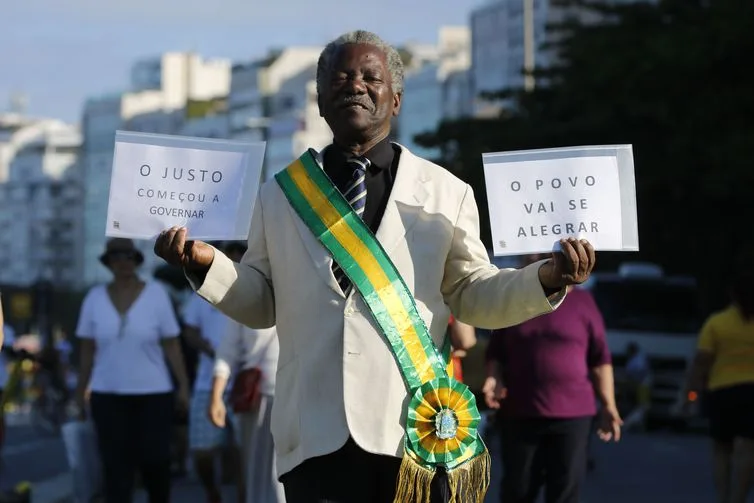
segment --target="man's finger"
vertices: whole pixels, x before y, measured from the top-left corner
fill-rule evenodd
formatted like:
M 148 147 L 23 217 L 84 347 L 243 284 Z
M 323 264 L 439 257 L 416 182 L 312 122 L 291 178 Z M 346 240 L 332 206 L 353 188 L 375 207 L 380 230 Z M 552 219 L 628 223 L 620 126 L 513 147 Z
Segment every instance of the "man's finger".
M 159 244 L 158 255 L 164 259 L 169 262 L 171 261 L 170 250 L 172 241 L 176 231 L 172 228 L 164 231 L 159 239 Z
M 561 250 L 552 253 L 551 261 L 554 271 L 558 271 L 561 272 L 566 271 L 568 267 L 567 262 L 568 260 L 565 254 L 564 247 L 564 239 L 561 242 Z
M 160 254 L 163 238 L 164 240 L 165 231 L 162 231 L 157 237 L 154 244 L 153 249 L 154 254 L 158 256 L 162 256 Z
M 589 266 L 589 274 L 594 269 L 596 262 L 596 255 L 595 250 L 591 243 L 587 240 L 582 240 L 582 244 L 583 244 L 588 256 Z
M 578 268 L 575 274 L 577 274 L 579 280 L 583 280 L 588 273 L 589 264 L 588 255 L 582 241 L 574 241 L 574 247 L 577 253 L 579 259 Z
M 181 233 L 179 229 L 174 228 L 170 230 L 171 236 L 171 240 L 169 246 L 169 253 L 177 260 L 183 256 L 185 240 L 185 233 Z
M 574 247 L 575 238 L 570 238 L 561 243 L 561 247 L 565 258 L 566 265 L 566 270 L 560 271 L 565 275 L 573 275 L 577 274 L 578 270 L 578 256 L 577 252 Z

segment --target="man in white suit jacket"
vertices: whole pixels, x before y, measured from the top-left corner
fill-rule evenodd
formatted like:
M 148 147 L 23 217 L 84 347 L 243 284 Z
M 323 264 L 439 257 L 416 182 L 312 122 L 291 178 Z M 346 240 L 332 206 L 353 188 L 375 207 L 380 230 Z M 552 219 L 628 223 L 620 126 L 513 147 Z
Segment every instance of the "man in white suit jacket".
M 255 329 L 277 325 L 280 347 L 272 425 L 280 475 L 288 502 L 384 502 L 393 501 L 406 419 L 407 389 L 391 349 L 377 327 L 360 295 L 352 288 L 339 286 L 331 257 L 290 205 L 280 186 L 273 181 L 263 185 L 254 209 L 247 253 L 238 265 L 204 242 L 187 240 L 186 228 L 172 228 L 162 233 L 155 243 L 155 252 L 169 262 L 183 266 L 196 291 L 232 318 Z M 363 216 L 414 295 L 419 312 L 439 348 L 443 344 L 450 312 L 465 323 L 481 328 L 498 328 L 517 324 L 555 309 L 569 284 L 585 282 L 595 263 L 594 251 L 587 241 L 563 240 L 562 253 L 520 270 L 500 270 L 491 264 L 479 234 L 478 211 L 471 188 L 444 169 L 412 154 L 407 148 L 389 142 L 390 120 L 399 113 L 403 88 L 403 69 L 399 54 L 374 34 L 361 31 L 346 34 L 325 47 L 318 65 L 317 78 L 320 111 L 334 132 L 334 143 L 319 154 L 324 169 L 341 192 L 352 176 L 346 165 L 355 156 L 367 164 L 366 209 Z M 431 490 L 433 501 L 443 501 L 447 488 L 440 477 Z

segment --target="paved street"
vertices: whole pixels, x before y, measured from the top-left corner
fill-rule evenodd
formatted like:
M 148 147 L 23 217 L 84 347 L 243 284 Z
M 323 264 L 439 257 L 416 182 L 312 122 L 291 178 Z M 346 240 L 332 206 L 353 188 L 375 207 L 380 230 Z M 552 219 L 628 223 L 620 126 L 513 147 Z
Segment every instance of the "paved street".
M 597 455 L 597 468 L 589 475 L 584 496 L 585 502 L 638 503 L 712 503 L 716 500 L 711 478 L 711 462 L 708 439 L 702 436 L 686 436 L 667 434 L 630 435 L 617 444 L 606 445 L 596 441 L 594 450 Z
M 602 444 L 596 441 L 593 448 L 597 464 L 596 470 L 588 476 L 584 493 L 584 503 L 714 503 L 714 494 L 711 486 L 707 439 L 702 436 L 657 432 L 646 434 L 628 434 L 620 444 Z M 35 489 L 35 502 L 50 503 L 65 495 L 63 491 L 70 491 L 64 450 L 60 439 L 52 437 L 40 438 L 26 425 L 9 426 L 4 451 L 0 487 L 7 488 L 22 480 L 33 481 Z M 202 492 L 194 477 L 177 483 L 172 500 L 179 503 L 204 503 Z M 498 503 L 499 470 L 500 464 L 496 459 L 493 464 L 493 485 L 486 501 L 490 503 Z M 234 501 L 232 488 L 227 488 L 225 501 Z M 147 502 L 141 492 L 135 499 L 135 503 Z M 495 457 L 497 442 L 489 441 Z
M 597 465 L 595 470 L 588 475 L 583 494 L 583 503 L 713 503 L 715 499 L 711 481 L 710 460 L 708 454 L 708 439 L 699 435 L 686 435 L 659 432 L 644 434 L 628 434 L 617 444 L 603 444 L 598 441 L 594 442 L 593 449 Z M 487 503 L 499 503 L 500 463 L 494 462 L 493 486 L 488 494 Z
M 27 424 L 13 425 L 13 421 L 7 428 L 5 444 L 2 451 L 2 459 L 0 463 L 0 489 L 7 489 L 22 481 L 36 483 L 49 480 L 65 471 L 67 464 L 63 443 L 59 437 L 51 436 L 40 436 Z
M 708 442 L 705 437 L 697 435 L 682 435 L 660 432 L 649 434 L 631 434 L 618 444 L 602 444 L 595 442 L 594 451 L 598 467 L 589 475 L 584 492 L 584 503 L 713 503 L 715 499 L 710 477 L 710 465 L 708 455 Z M 184 503 L 200 503 L 204 501 L 200 488 L 194 481 L 177 486 L 173 501 Z M 493 486 L 486 500 L 487 503 L 498 503 L 499 469 L 501 464 L 495 459 Z M 147 502 L 143 495 L 136 503 Z M 225 500 L 231 501 L 232 491 Z

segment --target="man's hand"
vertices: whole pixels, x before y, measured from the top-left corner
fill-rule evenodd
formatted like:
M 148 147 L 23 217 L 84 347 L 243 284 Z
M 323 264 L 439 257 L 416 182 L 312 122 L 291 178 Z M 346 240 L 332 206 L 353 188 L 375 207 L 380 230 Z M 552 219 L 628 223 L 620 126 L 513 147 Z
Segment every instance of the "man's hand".
M 491 376 L 486 378 L 482 390 L 487 406 L 493 409 L 499 409 L 501 400 L 505 399 L 505 389 L 502 383 L 496 378 Z
M 594 267 L 596 260 L 594 248 L 587 240 L 579 240 L 575 238 L 561 239 L 561 251 L 553 253 L 552 259 L 539 268 L 539 279 L 544 289 L 559 290 L 568 285 L 581 284 L 588 279 Z
M 618 442 L 621 437 L 621 427 L 623 423 L 618 411 L 613 407 L 609 408 L 603 408 L 600 412 L 599 422 L 597 431 L 598 435 L 602 441 L 607 442 L 611 440 Z
M 186 240 L 187 235 L 187 231 L 185 227 L 173 227 L 162 232 L 156 240 L 154 247 L 154 253 L 171 265 L 179 266 L 192 271 L 204 271 L 208 270 L 212 263 L 214 258 L 214 251 L 212 247 L 201 241 Z

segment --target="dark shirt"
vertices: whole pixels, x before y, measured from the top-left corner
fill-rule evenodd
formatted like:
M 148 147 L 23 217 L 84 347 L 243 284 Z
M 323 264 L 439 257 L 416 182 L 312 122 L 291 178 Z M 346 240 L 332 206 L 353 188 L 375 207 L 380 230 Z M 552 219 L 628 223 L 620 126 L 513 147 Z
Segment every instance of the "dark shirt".
M 385 210 L 394 182 L 400 155 L 400 148 L 393 145 L 387 137 L 363 155 L 372 163 L 367 171 L 365 181 L 367 190 L 366 203 L 362 219 L 372 231 L 376 233 Z M 325 150 L 323 159 L 324 171 L 342 193 L 353 179 L 353 170 L 346 162 L 352 155 L 334 143 Z
M 607 345 L 603 318 L 591 294 L 586 290 L 574 288 L 568 294 L 558 309 L 513 327 L 493 331 L 486 353 L 487 360 L 495 360 L 503 366 L 503 382 L 508 392 L 500 409 L 504 415 L 514 417 L 574 418 L 594 415 L 596 411 L 595 395 L 590 377 L 591 369 L 611 362 L 611 356 Z

